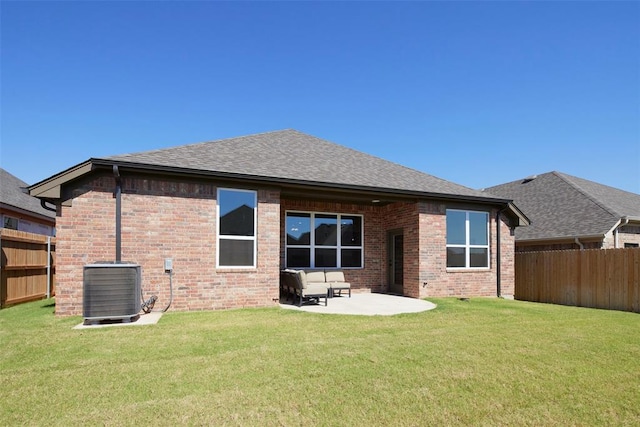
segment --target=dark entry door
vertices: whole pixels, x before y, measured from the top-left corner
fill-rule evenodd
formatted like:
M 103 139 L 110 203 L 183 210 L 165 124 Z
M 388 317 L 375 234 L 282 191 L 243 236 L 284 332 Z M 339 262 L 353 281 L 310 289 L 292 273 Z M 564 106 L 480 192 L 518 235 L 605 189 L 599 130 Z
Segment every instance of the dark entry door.
M 388 233 L 388 252 L 389 260 L 388 258 L 389 274 L 389 292 L 394 294 L 403 295 L 403 235 L 401 231 L 393 231 Z

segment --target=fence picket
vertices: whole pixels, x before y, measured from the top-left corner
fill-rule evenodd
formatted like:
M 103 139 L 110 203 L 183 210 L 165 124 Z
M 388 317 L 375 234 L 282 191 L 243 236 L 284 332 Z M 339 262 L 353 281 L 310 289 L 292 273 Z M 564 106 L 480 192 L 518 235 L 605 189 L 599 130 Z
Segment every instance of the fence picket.
M 551 303 L 576 306 L 640 312 L 640 248 L 626 248 L 622 249 L 531 252 L 516 252 L 515 263 L 515 299 Z
M 1 260 L 0 267 L 0 307 L 23 302 L 39 299 L 46 297 L 48 286 L 52 296 L 55 292 L 55 238 L 51 238 L 51 253 L 48 252 L 48 236 L 1 228 L 0 233 Z M 48 260 L 51 267 L 50 283 L 47 283 L 47 270 Z

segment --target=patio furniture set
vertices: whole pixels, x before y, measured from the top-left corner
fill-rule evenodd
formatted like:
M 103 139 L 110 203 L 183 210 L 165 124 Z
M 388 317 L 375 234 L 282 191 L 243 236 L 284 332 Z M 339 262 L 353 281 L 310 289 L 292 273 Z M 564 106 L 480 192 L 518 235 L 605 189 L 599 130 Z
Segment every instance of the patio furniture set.
M 345 281 L 343 271 L 335 270 L 320 271 L 316 270 L 310 271 L 286 269 L 281 271 L 280 289 L 283 296 L 287 297 L 292 297 L 294 305 L 298 299 L 298 306 L 302 306 L 303 300 L 314 300 L 319 303 L 323 297 L 326 307 L 329 298 L 332 298 L 337 295 L 341 296 L 343 290 L 348 291 L 349 299 L 351 296 L 351 284 Z

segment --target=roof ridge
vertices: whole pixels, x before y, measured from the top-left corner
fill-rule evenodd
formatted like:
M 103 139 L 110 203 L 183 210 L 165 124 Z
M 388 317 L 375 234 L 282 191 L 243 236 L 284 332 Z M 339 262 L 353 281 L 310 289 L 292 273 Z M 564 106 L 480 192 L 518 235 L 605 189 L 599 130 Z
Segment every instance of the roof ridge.
M 590 193 L 574 182 L 567 178 L 578 178 L 558 171 L 552 171 L 551 173 L 561 179 L 579 192 L 586 197 L 596 205 L 609 214 L 618 217 L 622 217 L 619 213 L 614 211 L 607 206 Z M 595 184 L 602 185 L 597 183 L 593 182 Z
M 169 150 L 177 149 L 187 147 L 220 142 L 236 139 L 240 139 L 244 138 L 270 134 L 283 132 L 290 131 L 298 133 L 303 133 L 292 128 L 288 128 L 284 129 L 254 133 L 239 136 L 216 139 L 189 143 L 177 145 L 173 145 L 168 147 L 154 149 L 150 150 L 138 151 L 127 153 L 111 155 L 106 157 L 107 159 L 116 158 L 145 153 L 154 153 Z

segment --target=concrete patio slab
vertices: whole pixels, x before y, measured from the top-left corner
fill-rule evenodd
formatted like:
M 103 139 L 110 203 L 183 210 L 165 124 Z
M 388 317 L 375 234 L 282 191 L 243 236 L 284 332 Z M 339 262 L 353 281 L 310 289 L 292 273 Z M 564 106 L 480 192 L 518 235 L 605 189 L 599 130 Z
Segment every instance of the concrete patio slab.
M 83 322 L 72 329 L 91 329 L 109 327 L 137 326 L 141 326 L 148 325 L 157 324 L 164 312 L 152 312 L 147 314 L 141 314 L 138 319 L 132 322 L 120 322 L 102 323 L 85 325 Z
M 353 293 L 351 298 L 345 296 L 330 298 L 327 306 L 324 306 L 324 300 L 319 304 L 303 304 L 302 308 L 289 302 L 280 303 L 281 308 L 316 313 L 332 314 L 365 315 L 371 316 L 378 315 L 394 315 L 404 313 L 414 313 L 426 311 L 436 308 L 436 305 L 428 301 L 406 297 L 375 293 L 365 293 L 359 294 Z

